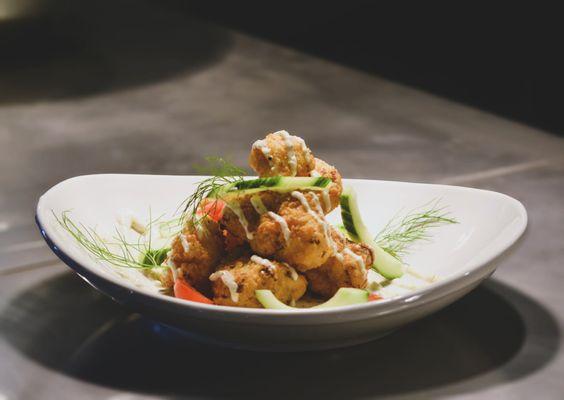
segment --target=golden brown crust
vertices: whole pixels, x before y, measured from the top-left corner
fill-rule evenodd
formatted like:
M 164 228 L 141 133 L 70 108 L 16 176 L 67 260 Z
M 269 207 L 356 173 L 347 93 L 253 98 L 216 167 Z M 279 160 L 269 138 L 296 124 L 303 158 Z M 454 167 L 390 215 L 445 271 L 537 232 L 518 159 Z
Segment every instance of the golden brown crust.
M 224 210 L 220 223 L 222 227 L 238 238 L 247 242 L 249 239 L 239 217 L 234 210 L 238 205 L 247 223 L 247 230 L 254 235 L 254 233 L 259 223 L 260 215 L 256 210 L 251 201 L 251 197 L 258 197 L 267 210 L 277 210 L 284 198 L 289 196 L 285 193 L 279 193 L 272 191 L 264 191 L 253 194 L 247 195 L 234 199 L 230 200 L 228 205 Z
M 249 163 L 252 169 L 255 170 L 260 177 L 277 176 L 309 176 L 310 172 L 315 167 L 315 161 L 310 149 L 305 146 L 302 139 L 296 136 L 289 135 L 289 140 L 292 145 L 292 149 L 296 162 L 295 170 L 293 170 L 289 161 L 291 154 L 289 154 L 286 141 L 280 133 L 286 131 L 281 131 L 268 134 L 263 140 L 254 143 L 249 158 Z
M 213 293 L 214 301 L 218 304 L 242 307 L 261 307 L 255 296 L 256 289 L 271 289 L 278 299 L 288 304 L 300 299 L 306 291 L 307 281 L 301 274 L 295 281 L 291 275 L 289 265 L 306 274 L 312 292 L 326 298 L 330 297 L 341 287 L 353 287 L 362 288 L 366 286 L 367 271 L 360 264 L 372 265 L 372 253 L 366 246 L 347 241 L 341 233 L 325 221 L 325 216 L 339 205 L 342 188 L 342 179 L 338 170 L 320 159 L 314 158 L 302 139 L 280 131 L 268 135 L 254 145 L 249 158 L 250 165 L 261 177 L 274 176 L 321 176 L 331 179 L 332 183 L 323 191 L 299 191 L 295 193 L 281 193 L 274 191 L 259 192 L 230 200 L 225 208 L 219 224 L 206 217 L 203 231 L 189 224 L 173 242 L 170 258 L 189 283 L 205 294 Z M 211 283 L 210 276 L 215 270 L 228 271 L 236 283 L 238 300 L 234 301 L 228 286 L 218 274 Z M 273 261 L 271 268 L 251 257 L 252 253 Z M 159 279 L 170 285 L 170 275 L 164 274 Z
M 259 216 L 254 209 L 250 201 L 233 200 L 226 204 L 221 221 L 221 225 L 233 235 L 242 240 L 248 241 L 250 237 L 248 233 L 251 235 L 256 229 L 259 220 Z M 242 213 L 241 218 L 237 213 Z M 246 228 L 242 223 L 246 223 Z
M 365 288 L 367 284 L 367 268 L 373 263 L 371 250 L 365 245 L 346 241 L 346 247 L 350 251 L 358 256 L 362 257 L 362 263 L 359 263 L 355 258 L 346 251 L 341 253 L 343 257 L 341 261 L 336 257 L 331 257 L 327 263 L 316 269 L 307 271 L 306 274 L 309 284 L 309 290 L 318 295 L 328 298 L 334 295 L 340 287 L 344 287 Z
M 325 230 L 323 214 L 316 217 L 309 213 L 297 199 L 291 198 L 282 203 L 278 215 L 287 223 L 289 235 L 287 242 L 281 224 L 269 214 L 262 215 L 253 239 L 250 243 L 253 250 L 258 254 L 288 263 L 300 271 L 304 271 L 318 267 L 326 262 L 333 253 L 333 249 Z M 304 193 L 305 197 L 311 205 L 312 209 L 315 209 L 312 200 L 316 195 L 312 193 Z M 328 232 L 332 228 L 327 225 Z
M 170 260 L 189 283 L 198 290 L 204 293 L 209 293 L 210 286 L 208 277 L 214 271 L 216 266 L 224 254 L 224 244 L 222 234 L 218 224 L 208 218 L 203 218 L 197 227 L 191 224 L 187 224 L 181 233 L 173 240 L 171 248 Z
M 327 189 L 331 205 L 331 209 L 327 209 L 321 193 L 320 198 L 324 207 L 325 214 L 327 214 L 334 209 L 339 206 L 340 201 L 340 197 L 342 193 L 342 180 L 341 176 L 339 172 L 335 167 L 328 164 L 324 161 L 315 157 L 315 167 L 312 173 L 312 177 L 317 175 L 331 179 L 332 182 Z
M 236 302 L 232 298 L 231 292 L 222 279 L 217 279 L 212 282 L 214 304 L 242 307 L 260 308 L 262 307 L 256 298 L 255 291 L 259 289 L 266 289 L 271 290 L 278 299 L 286 304 L 291 304 L 301 298 L 306 290 L 307 282 L 304 276 L 300 275 L 294 280 L 292 270 L 285 264 L 274 261 L 270 261 L 274 267 L 274 269 L 253 261 L 249 258 L 241 258 L 234 261 L 220 265 L 219 270 L 229 271 L 237 284 L 237 292 L 238 298 Z

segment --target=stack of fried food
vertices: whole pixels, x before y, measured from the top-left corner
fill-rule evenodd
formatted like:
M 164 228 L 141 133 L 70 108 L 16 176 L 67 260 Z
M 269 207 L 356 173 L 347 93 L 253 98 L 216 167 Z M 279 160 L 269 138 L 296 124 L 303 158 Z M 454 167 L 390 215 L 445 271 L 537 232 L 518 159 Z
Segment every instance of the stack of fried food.
M 267 190 L 239 197 L 226 203 L 219 218 L 200 218 L 197 224 L 189 220 L 174 241 L 166 263 L 174 267 L 178 275 L 200 292 L 213 298 L 215 304 L 242 307 L 262 307 L 255 295 L 256 289 L 269 289 L 282 302 L 293 306 L 307 291 L 320 299 L 328 299 L 341 287 L 365 288 L 367 283 L 367 268 L 373 263 L 373 254 L 368 246 L 350 241 L 337 229 L 327 222 L 325 216 L 338 206 L 342 189 L 341 176 L 336 168 L 315 157 L 300 137 L 290 135 L 285 130 L 269 134 L 253 144 L 249 159 L 250 166 L 261 177 L 285 176 L 306 177 L 326 177 L 332 181 L 324 190 L 299 190 L 287 191 Z

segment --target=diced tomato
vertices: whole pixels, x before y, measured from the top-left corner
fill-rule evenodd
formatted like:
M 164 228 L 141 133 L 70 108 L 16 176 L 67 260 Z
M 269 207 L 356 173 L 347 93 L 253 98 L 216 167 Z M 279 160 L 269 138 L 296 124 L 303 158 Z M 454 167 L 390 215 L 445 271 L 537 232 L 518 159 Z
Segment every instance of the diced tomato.
M 190 301 L 208 304 L 214 304 L 212 301 L 203 295 L 195 289 L 183 278 L 177 278 L 174 285 L 174 293 L 175 297 Z
M 205 215 L 217 222 L 222 218 L 225 207 L 225 202 L 219 199 L 210 199 L 202 202 L 198 211 L 198 215 L 203 216 Z
M 381 296 L 374 292 L 369 294 L 368 301 L 374 301 L 381 300 L 382 298 Z

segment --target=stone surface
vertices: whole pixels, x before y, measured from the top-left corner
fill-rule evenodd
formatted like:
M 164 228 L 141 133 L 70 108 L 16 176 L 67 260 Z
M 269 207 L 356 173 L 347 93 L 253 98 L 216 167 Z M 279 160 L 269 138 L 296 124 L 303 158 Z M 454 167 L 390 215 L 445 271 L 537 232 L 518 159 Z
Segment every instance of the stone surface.
M 38 60 L 33 71 L 11 68 L 0 76 L 0 350 L 0 398 L 57 399 L 66 397 L 123 399 L 165 397 L 261 397 L 396 398 L 533 398 L 560 399 L 563 393 L 564 355 L 560 331 L 564 328 L 563 262 L 564 256 L 564 141 L 551 135 L 372 76 L 195 20 L 151 3 L 111 5 L 101 2 L 73 11 L 90 29 L 77 30 L 73 49 Z M 506 260 L 492 280 L 452 307 L 382 340 L 354 348 L 311 354 L 273 355 L 239 352 L 202 346 L 136 317 L 93 291 L 52 258 L 33 227 L 33 209 L 38 196 L 55 183 L 74 175 L 107 172 L 190 174 L 203 155 L 225 155 L 244 166 L 250 142 L 268 131 L 286 129 L 304 137 L 315 153 L 337 165 L 345 176 L 460 184 L 504 192 L 525 202 L 532 223 L 521 247 Z M 138 23 L 120 24 L 125 15 Z M 180 368 L 175 364 L 179 359 L 192 361 Z M 62 25 L 72 31 L 80 24 Z

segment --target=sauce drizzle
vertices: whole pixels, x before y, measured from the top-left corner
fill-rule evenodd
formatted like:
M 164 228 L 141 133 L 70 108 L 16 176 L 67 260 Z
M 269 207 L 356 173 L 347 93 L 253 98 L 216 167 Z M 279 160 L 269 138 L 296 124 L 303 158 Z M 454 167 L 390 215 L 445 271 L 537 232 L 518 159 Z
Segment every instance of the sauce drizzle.
M 267 268 L 273 273 L 276 271 L 276 265 L 271 262 L 270 260 L 266 259 L 263 258 L 256 255 L 252 255 L 250 259 L 251 261 L 261 265 Z
M 262 198 L 258 195 L 255 195 L 251 196 L 250 201 L 257 214 L 261 215 L 267 212 L 269 212 L 268 211 L 261 199 Z
M 296 155 L 294 149 L 294 144 L 292 139 L 293 137 L 286 131 L 282 130 L 274 133 L 283 138 L 286 148 L 288 164 L 289 164 L 291 172 L 291 176 L 296 176 L 297 172 L 297 160 Z
M 274 220 L 278 223 L 282 231 L 283 236 L 287 245 L 288 241 L 289 243 L 290 235 L 290 231 L 288 226 L 287 223 L 284 218 L 277 214 L 271 211 L 270 210 L 267 214 Z
M 342 252 L 348 255 L 355 260 L 355 261 L 360 268 L 361 270 L 365 270 L 366 268 L 363 258 L 359 255 L 355 253 L 351 250 L 348 248 L 346 246 Z
M 258 149 L 264 156 L 268 162 L 270 167 L 271 171 L 274 171 L 275 169 L 270 156 L 271 151 L 265 140 L 264 139 L 262 140 L 258 140 L 253 143 L 252 148 L 254 149 Z
M 328 188 L 321 192 L 322 197 L 325 210 L 328 212 L 331 210 L 331 206 L 332 207 L 329 195 L 329 191 Z
M 237 217 L 242 227 L 244 228 L 246 236 L 248 240 L 252 240 L 254 237 L 253 233 L 249 231 L 248 222 L 238 202 L 233 202 L 231 203 L 227 203 L 226 206 L 233 211 L 233 212 Z
M 231 300 L 236 303 L 239 299 L 238 289 L 238 285 L 233 276 L 231 272 L 226 270 L 217 271 L 210 275 L 209 279 L 212 281 L 216 281 L 217 279 L 221 279 L 224 284 L 228 289 L 230 293 Z
M 293 267 L 286 263 L 283 264 L 289 269 L 291 276 L 292 280 L 294 281 L 298 280 L 299 275 L 295 269 Z
M 183 233 L 182 233 L 179 235 L 181 244 L 183 248 L 185 254 L 189 252 L 190 248 L 190 245 L 185 234 Z
M 297 191 L 292 191 L 291 196 L 299 200 L 302 205 L 307 212 L 314 217 L 324 230 L 324 234 L 330 247 L 332 248 L 334 256 L 342 263 L 344 258 L 340 252 L 339 254 L 336 244 L 331 236 L 329 229 L 328 223 L 317 213 L 311 208 L 306 197 L 302 193 Z M 313 197 L 317 209 L 320 210 L 323 215 L 319 201 L 315 195 Z

